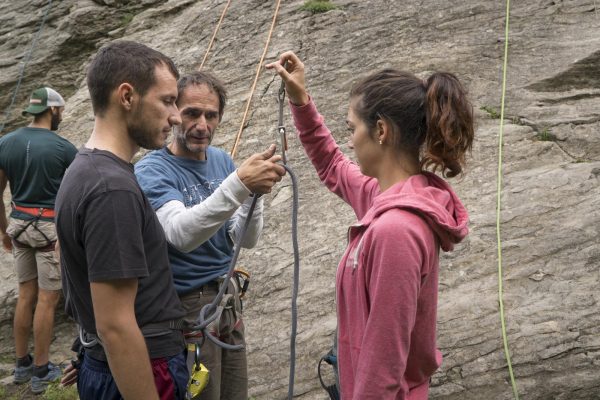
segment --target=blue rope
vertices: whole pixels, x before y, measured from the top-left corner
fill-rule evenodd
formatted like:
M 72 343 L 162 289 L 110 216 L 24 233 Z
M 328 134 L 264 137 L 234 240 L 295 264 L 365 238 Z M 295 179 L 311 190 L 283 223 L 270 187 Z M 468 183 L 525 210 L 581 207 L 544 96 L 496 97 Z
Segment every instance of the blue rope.
M 37 32 L 32 42 L 29 50 L 21 67 L 17 84 L 13 93 L 11 101 L 5 112 L 4 121 L 0 127 L 0 133 L 2 132 L 8 120 L 8 118 L 13 107 L 23 78 L 26 65 L 28 64 L 39 37 L 43 29 L 47 17 L 51 8 L 52 0 L 48 0 L 48 4 Z

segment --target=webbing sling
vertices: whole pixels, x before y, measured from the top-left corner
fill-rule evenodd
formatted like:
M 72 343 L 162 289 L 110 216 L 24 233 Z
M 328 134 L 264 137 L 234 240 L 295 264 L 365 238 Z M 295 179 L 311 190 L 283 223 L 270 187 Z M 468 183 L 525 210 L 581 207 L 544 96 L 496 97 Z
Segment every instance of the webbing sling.
M 184 321 L 183 317 L 178 319 L 148 324 L 140 328 L 144 338 L 149 338 L 163 336 L 168 334 L 173 330 L 182 330 L 184 326 Z M 84 348 L 91 348 L 97 345 L 103 346 L 98 334 L 85 331 L 82 326 L 79 326 L 79 339 Z

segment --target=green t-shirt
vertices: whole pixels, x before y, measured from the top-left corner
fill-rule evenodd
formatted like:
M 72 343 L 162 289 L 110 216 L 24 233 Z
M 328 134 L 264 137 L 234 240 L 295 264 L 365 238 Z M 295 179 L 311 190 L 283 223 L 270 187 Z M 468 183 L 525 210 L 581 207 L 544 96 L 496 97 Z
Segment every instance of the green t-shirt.
M 54 208 L 55 199 L 65 171 L 75 157 L 77 150 L 69 141 L 59 136 L 55 132 L 41 128 L 24 127 L 3 136 L 0 140 L 0 167 L 5 173 L 8 179 L 12 196 L 12 201 L 17 205 L 27 207 L 33 207 Z M 12 217 L 28 219 L 22 214 L 13 210 Z

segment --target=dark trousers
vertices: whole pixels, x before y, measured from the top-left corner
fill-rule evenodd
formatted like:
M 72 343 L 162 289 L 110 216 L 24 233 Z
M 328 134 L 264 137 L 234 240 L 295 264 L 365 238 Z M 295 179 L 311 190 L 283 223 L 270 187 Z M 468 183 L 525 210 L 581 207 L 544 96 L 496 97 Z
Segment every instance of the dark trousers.
M 77 385 L 79 396 L 81 400 L 121 400 L 123 399 L 112 376 L 107 362 L 97 360 L 84 354 L 84 358 L 79 372 Z M 178 355 L 167 358 L 159 358 L 151 360 L 153 376 L 161 400 L 184 400 L 185 398 L 189 375 L 186 363 L 186 351 Z M 140 382 L 140 384 L 150 384 L 146 382 Z

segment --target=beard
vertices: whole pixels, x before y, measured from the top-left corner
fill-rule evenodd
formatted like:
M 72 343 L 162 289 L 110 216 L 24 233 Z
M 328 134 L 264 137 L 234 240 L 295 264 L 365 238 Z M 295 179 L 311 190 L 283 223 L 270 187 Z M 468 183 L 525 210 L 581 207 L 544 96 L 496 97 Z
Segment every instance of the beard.
M 51 125 L 50 130 L 55 131 L 57 130 L 61 121 L 61 120 L 60 116 L 58 112 L 51 114 Z
M 164 143 L 159 143 L 157 139 L 157 130 L 153 128 L 146 123 L 143 117 L 143 108 L 140 104 L 133 113 L 130 120 L 127 125 L 128 134 L 131 140 L 139 147 L 150 150 L 154 150 L 162 148 Z
M 183 149 L 192 154 L 197 154 L 206 152 L 206 149 L 199 146 L 193 146 L 188 143 L 187 138 L 187 134 L 192 133 L 192 129 L 184 133 L 183 128 L 180 124 L 179 126 L 175 126 L 173 131 L 174 135 L 174 141 L 176 141 L 179 148 Z M 208 145 L 211 144 L 214 132 L 210 133 L 210 139 Z

